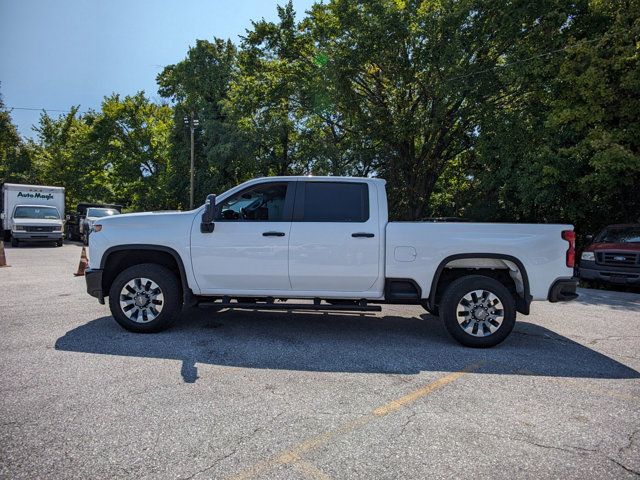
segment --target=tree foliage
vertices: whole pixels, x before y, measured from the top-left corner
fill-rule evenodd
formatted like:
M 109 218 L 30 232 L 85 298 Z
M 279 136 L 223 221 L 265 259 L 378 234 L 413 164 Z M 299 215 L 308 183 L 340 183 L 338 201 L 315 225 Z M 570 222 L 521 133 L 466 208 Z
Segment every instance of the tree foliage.
M 184 117 L 200 120 L 195 133 L 196 202 L 254 176 L 298 174 L 365 175 L 387 178 L 391 218 L 412 220 L 430 216 L 460 216 L 477 220 L 573 223 L 589 233 L 610 222 L 638 221 L 640 216 L 640 124 L 640 1 L 558 0 L 501 2 L 496 0 L 331 0 L 314 5 L 306 15 L 297 16 L 290 2 L 278 8 L 276 21 L 255 20 L 237 45 L 223 39 L 197 40 L 181 62 L 166 67 L 157 77 L 160 95 L 171 104 L 153 104 L 142 93 L 122 98 L 116 94 L 106 97 L 99 111 L 80 114 L 77 107 L 57 118 L 42 114 L 35 141 L 22 141 L 11 123 L 8 111 L 0 106 L 0 176 L 6 180 L 66 185 L 70 202 L 96 200 L 124 202 L 130 209 L 187 207 L 189 187 L 190 139 Z

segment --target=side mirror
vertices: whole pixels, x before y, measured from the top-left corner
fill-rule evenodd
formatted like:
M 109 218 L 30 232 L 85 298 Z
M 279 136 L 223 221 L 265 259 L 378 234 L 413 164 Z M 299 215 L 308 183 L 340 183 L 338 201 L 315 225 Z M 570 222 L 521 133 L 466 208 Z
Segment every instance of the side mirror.
M 66 218 L 67 222 L 68 221 L 71 219 L 71 215 L 67 214 L 65 218 Z
M 201 224 L 200 229 L 202 233 L 210 233 L 214 231 L 215 225 L 213 221 L 215 217 L 215 210 L 216 194 L 211 194 L 207 196 L 207 197 L 201 219 Z
M 594 237 L 592 236 L 594 235 L 586 235 L 585 238 L 586 243 L 588 244 L 592 243 Z

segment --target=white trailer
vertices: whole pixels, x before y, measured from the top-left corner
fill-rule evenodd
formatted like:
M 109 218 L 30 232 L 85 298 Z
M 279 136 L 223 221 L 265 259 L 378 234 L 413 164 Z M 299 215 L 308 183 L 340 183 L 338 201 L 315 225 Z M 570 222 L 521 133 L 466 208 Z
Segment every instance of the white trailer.
M 62 226 L 65 210 L 65 187 L 28 185 L 6 183 L 2 185 L 0 212 L 0 218 L 2 222 L 2 232 L 5 240 L 11 238 L 14 244 L 19 240 L 32 241 L 54 241 L 61 244 L 62 240 Z M 42 210 L 34 208 L 40 206 Z M 21 207 L 34 207 L 32 208 L 19 208 Z

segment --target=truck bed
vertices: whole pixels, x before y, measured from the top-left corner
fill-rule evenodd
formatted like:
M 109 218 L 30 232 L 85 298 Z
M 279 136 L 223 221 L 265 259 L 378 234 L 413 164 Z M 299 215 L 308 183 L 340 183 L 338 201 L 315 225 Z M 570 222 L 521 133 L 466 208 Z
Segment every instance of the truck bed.
M 391 222 L 386 226 L 385 270 L 387 278 L 402 278 L 415 279 L 424 293 L 429 291 L 436 271 L 446 265 L 463 265 L 466 258 L 477 258 L 480 254 L 484 260 L 478 265 L 493 268 L 511 268 L 510 262 L 491 259 L 492 255 L 513 257 L 513 264 L 524 268 L 529 286 L 530 293 L 534 300 L 547 300 L 549 287 L 557 278 L 571 278 L 574 270 L 565 265 L 568 242 L 562 239 L 562 231 L 574 229 L 571 225 L 549 224 L 469 223 Z

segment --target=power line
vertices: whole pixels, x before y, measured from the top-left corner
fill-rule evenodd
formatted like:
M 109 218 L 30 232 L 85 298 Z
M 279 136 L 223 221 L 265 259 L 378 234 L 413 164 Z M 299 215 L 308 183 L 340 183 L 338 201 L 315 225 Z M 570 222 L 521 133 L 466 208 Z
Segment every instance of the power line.
M 504 68 L 515 65 L 529 62 L 541 58 L 553 55 L 560 52 L 565 51 L 576 46 L 576 44 L 572 44 L 564 47 L 539 54 L 526 58 L 520 60 L 516 60 L 508 63 L 496 65 L 483 70 L 479 70 L 474 72 L 457 76 L 446 78 L 445 81 L 448 81 L 460 79 L 485 73 L 498 69 Z M 591 40 L 584 40 L 584 43 L 591 43 L 602 40 L 602 36 Z
M 16 110 L 37 111 L 54 112 L 69 113 L 70 111 L 71 110 L 51 109 L 45 108 L 23 107 L 15 107 L 7 106 L 6 108 L 9 110 Z

